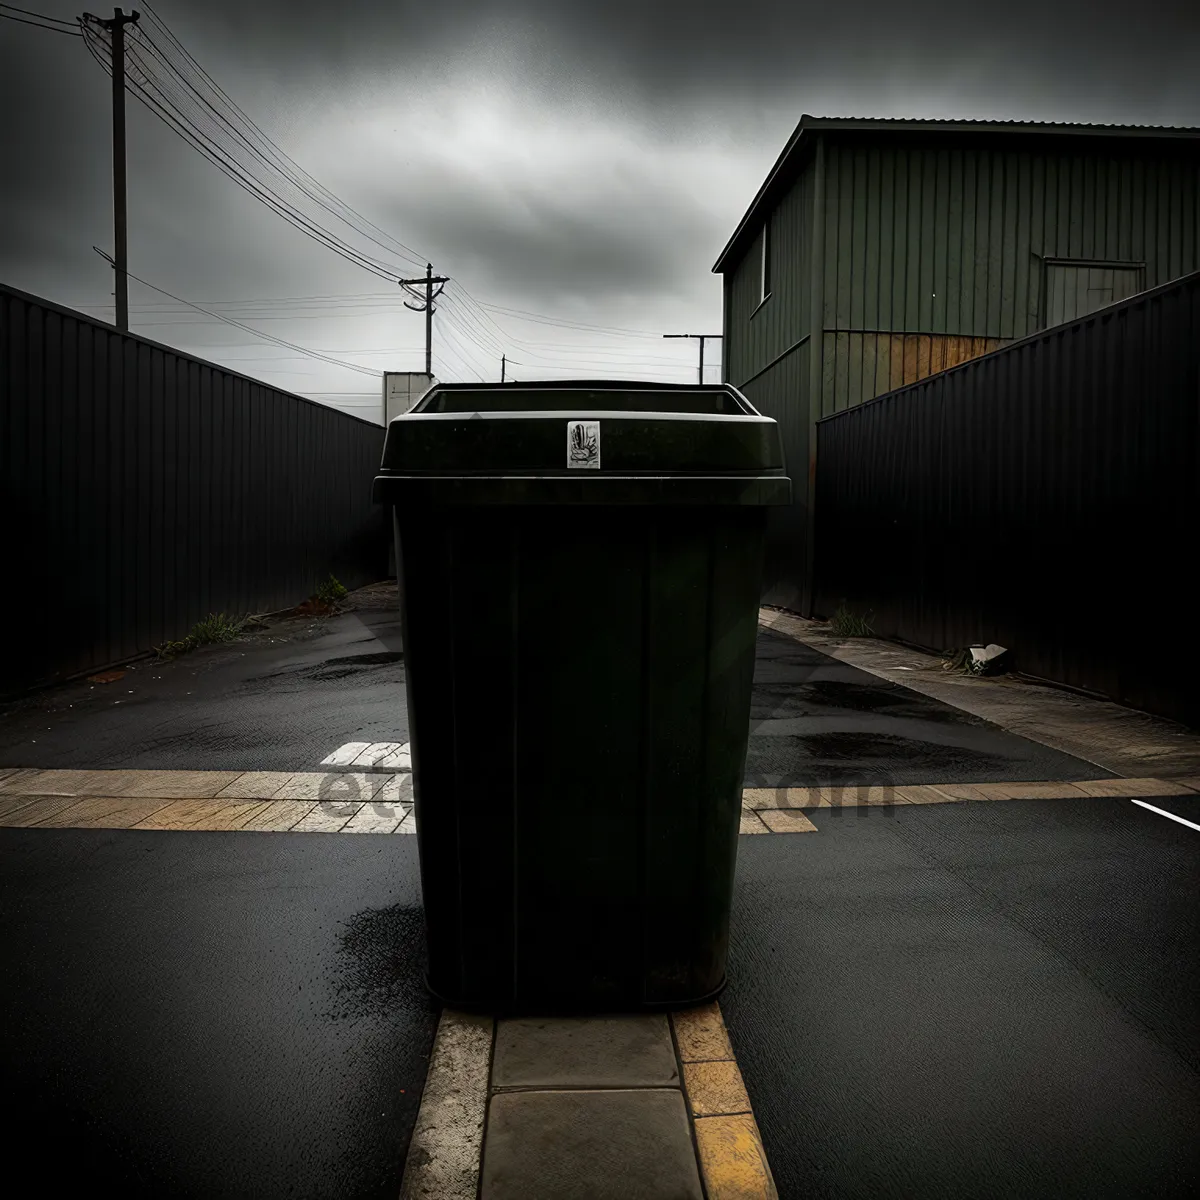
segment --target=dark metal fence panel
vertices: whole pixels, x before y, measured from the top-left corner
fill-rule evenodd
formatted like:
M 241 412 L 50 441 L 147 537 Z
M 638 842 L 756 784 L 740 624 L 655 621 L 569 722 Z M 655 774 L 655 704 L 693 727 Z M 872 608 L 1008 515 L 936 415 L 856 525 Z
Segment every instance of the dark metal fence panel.
M 0 659 L 0 693 L 113 665 L 181 636 L 208 613 L 246 614 L 283 608 L 304 599 L 331 572 L 351 588 L 386 576 L 389 532 L 385 513 L 371 502 L 370 485 L 382 454 L 383 428 L 236 374 L 0 284 L 0 487 L 3 493 L 5 654 Z
M 1200 722 L 1200 645 L 1191 626 L 1196 597 L 1191 580 L 1200 506 L 1200 273 L 1196 273 L 828 418 L 818 424 L 816 539 L 817 611 L 827 617 L 842 603 L 871 617 L 878 634 L 936 652 L 991 641 L 1011 648 L 1020 671 L 1192 723 Z

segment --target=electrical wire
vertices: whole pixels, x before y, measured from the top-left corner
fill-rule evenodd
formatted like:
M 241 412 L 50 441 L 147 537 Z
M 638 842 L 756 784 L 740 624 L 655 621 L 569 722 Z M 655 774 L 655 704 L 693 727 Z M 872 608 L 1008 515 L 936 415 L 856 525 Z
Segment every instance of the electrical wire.
M 232 100 L 216 83 L 182 45 L 148 3 L 144 4 L 151 21 L 170 42 L 196 78 L 211 87 L 213 91 L 246 125 L 256 136 L 263 148 L 281 164 L 285 164 L 292 169 L 299 180 L 308 182 L 315 191 L 361 222 L 366 229 L 378 234 L 398 249 L 393 251 L 418 266 L 424 265 L 426 259 L 375 225 L 327 189 L 301 168 L 274 143 Z M 385 248 L 384 243 L 376 242 Z
M 423 266 L 424 262 L 417 253 L 377 227 L 305 172 L 270 139 L 203 69 L 150 6 L 146 3 L 148 21 L 170 49 L 163 49 L 149 31 L 140 28 L 134 44 L 145 44 L 184 88 L 189 92 L 255 156 L 301 194 L 383 249 L 415 265 Z M 215 98 L 215 102 L 203 94 L 208 89 Z M 221 111 L 223 106 L 233 117 Z
M 81 36 L 80 29 L 73 24 L 27 10 L 0 4 L 0 10 L 11 10 L 9 11 L 0 11 L 0 18 L 9 20 L 46 31 L 76 36 Z M 13 15 L 24 12 L 25 16 Z
M 228 176 L 290 223 L 316 241 L 357 265 L 393 283 L 400 277 L 361 255 L 310 220 L 259 182 L 251 178 L 218 147 L 214 148 L 206 142 L 203 135 L 195 130 L 127 73 L 127 87 L 158 117 Z M 111 77 L 111 44 L 90 30 L 84 40 L 93 56 Z M 109 50 L 108 60 L 96 50 L 93 40 Z
M 660 338 L 661 334 L 649 331 L 615 327 L 602 326 L 549 317 L 543 314 L 532 313 L 526 310 L 513 309 L 502 306 L 480 302 L 480 307 L 484 309 L 540 322 L 554 324 L 600 332 L 609 332 L 622 335 L 656 339 Z
M 367 241 L 408 264 L 424 265 L 423 257 L 379 228 L 301 169 L 227 95 L 188 52 L 148 3 L 144 5 L 148 27 L 133 24 L 126 30 L 127 87 L 164 123 L 242 188 L 317 243 L 390 283 L 400 283 L 403 277 L 392 263 L 360 249 L 301 210 L 288 196 L 299 196 L 323 210 Z M 566 346 L 526 341 L 499 324 L 492 312 L 522 321 L 609 337 L 657 339 L 660 335 L 646 331 L 591 324 L 478 301 L 460 281 L 454 278 L 455 293 L 438 297 L 443 331 L 455 358 L 479 375 L 471 348 L 490 360 L 515 347 L 529 359 L 544 359 L 551 368 L 563 369 L 551 355 L 572 353 Z M 370 294 L 357 297 L 282 298 L 278 300 L 228 302 L 228 306 L 261 321 L 304 319 L 298 304 L 307 300 L 333 300 L 333 306 L 345 309 L 380 308 L 380 304 Z M 111 76 L 112 40 L 80 18 L 80 29 L 89 52 Z M 293 345 L 241 325 L 225 314 L 182 302 L 188 308 L 286 346 Z M 283 316 L 244 309 L 267 303 L 286 305 Z M 322 313 L 313 316 L 359 316 L 362 312 Z M 412 295 L 423 300 L 419 286 L 403 286 Z M 594 356 L 622 352 L 589 347 Z M 611 370 L 618 362 L 596 363 Z M 673 360 L 658 359 L 664 365 L 674 365 Z M 261 178 L 264 169 L 274 182 Z M 145 324 L 194 323 L 165 321 Z M 214 302 L 212 310 L 227 305 Z
M 245 325 L 233 319 L 209 312 L 207 315 L 241 329 L 261 339 L 339 367 L 380 378 L 381 373 L 373 369 L 357 364 L 327 356 Z M 207 311 L 153 284 L 130 272 L 126 272 L 128 277 L 161 294 L 203 312 Z M 111 263 L 112 259 L 102 251 L 94 247 L 99 254 Z
M 5 10 L 54 24 L 68 26 L 77 32 L 77 21 L 54 17 L 47 14 L 25 9 L 0 2 L 0 10 Z

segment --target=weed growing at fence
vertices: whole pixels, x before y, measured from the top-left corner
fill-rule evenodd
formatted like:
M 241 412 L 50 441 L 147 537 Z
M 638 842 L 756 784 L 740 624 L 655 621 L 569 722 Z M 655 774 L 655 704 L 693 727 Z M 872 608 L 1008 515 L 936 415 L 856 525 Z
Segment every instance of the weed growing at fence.
M 872 636 L 874 632 L 869 620 L 871 614 L 861 617 L 851 612 L 843 601 L 829 622 L 831 631 L 835 636 L 844 638 Z
M 330 606 L 347 596 L 347 589 L 330 573 L 328 580 L 320 585 L 314 594 L 314 598 L 321 603 Z
M 196 624 L 193 628 L 183 639 L 168 642 L 157 648 L 156 652 L 160 660 L 174 658 L 205 645 L 231 641 L 240 635 L 246 624 L 246 618 L 234 619 L 222 613 L 210 615 Z

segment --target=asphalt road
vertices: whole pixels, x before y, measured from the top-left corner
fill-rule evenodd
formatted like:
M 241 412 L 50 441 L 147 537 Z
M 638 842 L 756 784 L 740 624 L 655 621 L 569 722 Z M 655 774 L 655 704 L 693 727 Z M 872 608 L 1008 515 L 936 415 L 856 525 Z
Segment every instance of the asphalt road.
M 1200 833 L 1124 800 L 1052 800 L 814 811 L 816 835 L 741 838 L 731 954 L 731 981 L 721 1004 L 782 1199 L 866 1197 L 1184 1197 L 1200 1189 L 1200 933 Z M 1150 802 L 1200 825 L 1200 798 Z
M 347 742 L 406 742 L 408 737 L 402 644 L 398 612 L 382 608 L 352 612 L 320 622 L 289 622 L 245 642 L 207 648 L 168 664 L 135 663 L 122 680 L 107 684 L 74 683 L 0 706 L 0 766 L 29 767 L 304 771 L 318 769 L 321 760 Z M 745 780 L 747 786 L 808 786 L 1102 778 L 1109 772 L 1003 730 L 969 714 L 832 659 L 781 634 L 764 629 L 759 637 Z
M 306 771 L 317 769 L 321 759 L 346 741 L 408 741 L 399 615 L 388 611 L 362 611 L 316 621 L 288 621 L 242 642 L 204 648 L 169 663 L 135 662 L 122 680 L 102 685 L 82 681 L 46 690 L 0 707 L 0 766 L 161 769 Z
M 0 943 L 5 949 L 0 985 L 0 1069 L 9 1171 L 39 1194 L 143 1197 L 396 1199 L 437 1018 L 424 989 L 424 936 L 414 838 L 319 835 L 4 829 L 0 829 Z
M 759 632 L 745 784 L 760 787 L 906 784 L 1095 779 L 1108 777 L 1111 772 L 1007 731 L 963 711 L 836 660 L 769 628 Z
M 1199 1180 L 1195 1131 L 1200 1114 L 1200 833 L 1123 800 L 1053 800 L 812 811 L 817 834 L 741 837 L 725 1015 L 783 1200 L 813 1197 L 1078 1197 L 1193 1194 Z M 426 996 L 415 839 L 393 837 L 0 829 L 0 1031 L 0 1064 L 10 1159 L 51 1194 L 109 1184 L 130 1196 L 395 1197 L 432 1040 L 435 1014 Z M 1200 824 L 1200 798 L 1151 802 Z

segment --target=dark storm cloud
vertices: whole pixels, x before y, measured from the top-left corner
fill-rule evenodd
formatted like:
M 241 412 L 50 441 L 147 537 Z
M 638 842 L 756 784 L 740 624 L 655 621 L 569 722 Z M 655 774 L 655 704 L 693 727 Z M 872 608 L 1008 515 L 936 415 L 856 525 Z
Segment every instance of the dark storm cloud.
M 444 248 L 453 255 L 459 275 L 502 284 L 528 299 L 540 295 L 544 302 L 566 294 L 645 292 L 695 270 L 694 246 L 718 237 L 722 226 L 687 194 L 671 188 L 670 182 L 655 178 L 627 179 L 617 172 L 599 173 L 585 194 L 567 193 L 516 170 L 490 184 L 456 171 L 452 165 L 433 162 L 421 169 L 421 187 L 407 192 L 383 191 L 375 198 L 385 227 L 405 229 L 418 244 Z M 376 181 L 363 187 L 366 192 L 379 188 Z
M 1151 0 L 1131 10 L 1108 2 L 841 4 L 816 6 L 765 0 L 713 3 L 655 0 L 419 0 L 151 0 L 159 16 L 223 89 L 307 171 L 485 301 L 609 325 L 667 329 L 720 327 L 720 291 L 709 269 L 803 111 L 818 115 L 958 117 L 1200 125 L 1200 84 L 1191 62 L 1200 32 L 1200 4 Z M 0 22 L 0 279 L 64 302 L 109 295 L 112 271 L 90 248 L 112 246 L 109 81 L 79 40 Z M 129 102 L 130 270 L 191 299 L 377 292 L 389 286 L 316 246 L 234 185 L 130 97 Z M 345 350 L 403 339 L 404 353 L 416 353 L 424 322 L 404 310 L 373 325 L 348 319 L 263 326 L 301 344 Z M 82 10 L 69 0 L 23 0 L 22 6 L 69 19 Z M 239 341 L 236 331 L 192 326 L 193 343 Z M 187 345 L 185 332 L 146 327 L 146 335 Z M 657 342 L 653 353 L 689 355 L 690 346 Z M 541 325 L 523 336 L 540 343 L 553 335 Z
M 643 100 L 705 102 L 715 97 L 752 104 L 767 95 L 852 85 L 867 106 L 900 89 L 937 84 L 937 74 L 951 71 L 976 103 L 1030 100 L 1028 94 L 1005 95 L 1014 78 L 1037 81 L 1036 101 L 1118 101 L 1147 114 L 1197 97 L 1193 50 L 1200 31 L 1200 7 L 1191 0 L 1155 0 L 1134 6 L 1109 0 L 1024 0 L 993 4 L 918 0 L 902 3 L 800 4 L 777 0 L 461 0 L 437 5 L 421 0 L 353 0 L 334 7 L 316 0 L 270 0 L 245 7 L 236 0 L 214 0 L 204 17 L 241 30 L 246 46 L 257 44 L 274 59 L 285 50 L 301 71 L 312 64 L 332 71 L 372 62 L 431 71 L 460 53 L 465 43 L 496 47 L 515 42 L 530 49 L 537 83 L 564 88 L 583 78 L 591 87 L 608 81 L 616 103 L 625 89 Z

